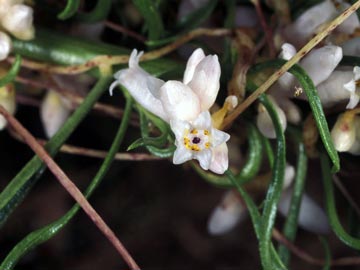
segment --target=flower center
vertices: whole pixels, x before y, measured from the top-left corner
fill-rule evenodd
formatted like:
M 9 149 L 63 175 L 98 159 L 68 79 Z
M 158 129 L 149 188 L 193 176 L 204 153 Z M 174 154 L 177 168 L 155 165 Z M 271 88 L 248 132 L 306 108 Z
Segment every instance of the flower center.
M 205 130 L 191 129 L 190 131 L 188 130 L 185 132 L 183 140 L 184 146 L 188 149 L 196 152 L 201 151 L 204 149 L 209 149 L 211 145 L 210 140 L 210 134 L 209 130 Z

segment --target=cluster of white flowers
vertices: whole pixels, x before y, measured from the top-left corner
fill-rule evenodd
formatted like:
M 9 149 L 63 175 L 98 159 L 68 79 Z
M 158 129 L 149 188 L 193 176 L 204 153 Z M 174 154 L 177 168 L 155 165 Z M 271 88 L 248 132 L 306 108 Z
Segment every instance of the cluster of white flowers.
M 33 13 L 33 9 L 27 5 L 23 4 L 24 0 L 0 0 L 0 25 L 2 29 L 3 29 L 18 39 L 27 40 L 34 38 Z M 9 36 L 4 32 L 0 31 L 0 61 L 5 59 L 11 51 L 11 40 Z
M 187 63 L 186 69 L 184 74 L 183 81 L 176 81 L 172 80 L 165 82 L 149 74 L 139 66 L 139 60 L 142 55 L 141 51 L 138 55 L 137 50 L 133 50 L 130 57 L 129 64 L 129 68 L 118 72 L 114 76 L 117 80 L 110 86 L 110 95 L 116 86 L 120 84 L 124 86 L 136 101 L 146 109 L 169 123 L 171 128 L 175 135 L 177 148 L 174 154 L 173 163 L 178 164 L 183 163 L 191 159 L 197 159 L 203 169 L 222 174 L 228 167 L 228 149 L 226 143 L 230 137 L 227 133 L 221 131 L 214 128 L 212 122 L 209 110 L 214 103 L 219 90 L 220 66 L 217 55 L 205 55 L 202 49 L 197 49 L 192 54 Z
M 302 47 L 306 42 L 318 32 L 321 31 L 321 27 L 328 23 L 336 17 L 351 5 L 345 2 L 346 1 L 338 0 L 334 1 L 330 0 L 326 0 L 316 5 L 315 5 L 301 14 L 293 23 L 289 25 L 285 28 L 284 33 L 285 39 L 289 42 L 293 44 L 298 48 Z M 360 26 L 359 20 L 355 12 L 346 20 L 339 26 L 334 31 L 339 32 L 350 34 L 354 32 L 354 30 Z

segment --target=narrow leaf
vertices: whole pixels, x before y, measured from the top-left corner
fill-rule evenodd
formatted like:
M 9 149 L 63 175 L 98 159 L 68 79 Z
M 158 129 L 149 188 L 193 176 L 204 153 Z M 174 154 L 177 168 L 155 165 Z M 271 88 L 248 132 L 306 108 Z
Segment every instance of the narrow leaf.
M 67 3 L 63 11 L 59 14 L 58 14 L 57 18 L 63 20 L 69 19 L 70 18 L 75 15 L 78 10 L 78 9 L 80 5 L 80 0 L 67 0 Z
M 2 87 L 9 83 L 13 81 L 17 75 L 21 67 L 21 56 L 18 54 L 17 53 L 15 60 L 15 61 L 11 67 L 6 75 L 1 78 L 0 79 L 0 87 Z

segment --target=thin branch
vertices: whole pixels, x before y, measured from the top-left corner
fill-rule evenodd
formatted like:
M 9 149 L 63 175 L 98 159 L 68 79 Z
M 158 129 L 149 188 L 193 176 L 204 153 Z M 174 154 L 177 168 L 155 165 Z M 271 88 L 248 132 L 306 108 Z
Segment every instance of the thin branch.
M 319 33 L 313 38 L 293 57 L 288 61 L 279 69 L 275 72 L 254 92 L 242 103 L 230 114 L 226 117 L 224 121 L 223 126 L 227 126 L 232 122 L 248 107 L 262 94 L 267 91 L 270 86 L 280 77 L 301 59 L 312 49 L 318 44 L 327 36 L 339 25 L 344 21 L 354 12 L 360 7 L 360 0 L 357 1 L 357 2 L 347 9 L 329 24 L 324 30 Z
M 360 216 L 360 209 L 359 207 L 346 188 L 342 183 L 339 178 L 335 175 L 333 175 L 333 180 L 335 184 L 340 191 L 349 203 L 356 213 L 359 218 Z
M 261 26 L 262 26 L 269 48 L 269 54 L 271 58 L 274 58 L 276 56 L 276 52 L 274 42 L 272 30 L 267 24 L 264 14 L 262 10 L 260 1 L 258 0 L 251 0 L 251 1 L 255 7 L 256 12 L 258 17 L 259 17 Z
M 32 79 L 19 76 L 17 76 L 15 80 L 25 85 L 29 85 L 35 87 L 47 89 L 51 89 L 58 92 L 65 97 L 70 100 L 73 105 L 73 109 L 77 108 L 83 101 L 84 99 L 83 97 L 67 89 L 62 88 L 49 82 L 45 82 L 33 80 Z M 123 114 L 123 110 L 113 106 L 99 102 L 96 102 L 92 109 L 98 112 L 112 117 L 116 119 L 121 119 Z M 131 124 L 135 126 L 139 126 L 137 118 L 132 116 Z M 27 102 L 23 98 L 22 101 Z M 31 105 L 30 103 L 26 105 Z
M 46 151 L 26 129 L 9 113 L 7 111 L 4 107 L 0 105 L 0 112 L 6 119 L 11 126 L 22 136 L 24 140 L 28 145 L 38 156 L 46 164 L 49 169 L 59 181 L 61 184 L 69 193 L 82 208 L 91 219 L 94 223 L 99 229 L 108 239 L 123 258 L 131 269 L 134 270 L 140 269 L 137 264 L 117 237 L 87 200 L 81 192 L 62 170 Z
M 34 107 L 39 107 L 41 103 L 39 100 L 29 96 L 17 93 L 16 94 L 16 103 L 17 103 Z
M 285 246 L 293 253 L 298 257 L 303 260 L 310 264 L 316 265 L 323 266 L 327 263 L 324 259 L 322 259 L 314 257 L 305 251 L 298 247 L 293 243 L 290 241 L 275 228 L 274 227 L 272 235 L 274 239 Z M 340 258 L 332 260 L 331 263 L 332 266 L 341 266 L 360 265 L 360 257 L 343 257 L 345 258 Z
M 120 25 L 114 23 L 110 21 L 107 20 L 103 23 L 105 23 L 105 25 L 115 31 L 122 33 L 131 37 L 143 43 L 147 42 L 146 41 L 146 39 L 144 36 L 140 35 L 137 33 L 127 28 Z
M 129 60 L 129 55 L 99 55 L 88 61 L 82 64 L 70 66 L 59 66 L 28 60 L 30 59 L 22 59 L 22 66 L 26 67 L 30 69 L 39 70 L 44 71 L 50 73 L 65 74 L 69 75 L 82 73 L 91 69 L 95 67 L 100 67 L 98 68 L 119 64 L 126 64 Z M 214 29 L 202 28 L 198 28 L 184 35 L 179 38 L 174 42 L 162 48 L 146 53 L 141 57 L 141 61 L 152 60 L 158 58 L 167 54 L 175 50 L 182 45 L 187 42 L 199 36 L 223 36 L 232 34 L 232 30 L 222 28 Z M 7 59 L 11 62 L 15 61 L 12 56 Z

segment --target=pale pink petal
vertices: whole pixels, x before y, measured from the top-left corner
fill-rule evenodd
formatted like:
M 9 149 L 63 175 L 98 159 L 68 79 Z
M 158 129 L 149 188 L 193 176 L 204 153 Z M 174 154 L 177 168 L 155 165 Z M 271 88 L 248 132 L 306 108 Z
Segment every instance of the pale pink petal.
M 187 62 L 186 68 L 184 74 L 183 82 L 184 84 L 188 84 L 192 79 L 195 71 L 196 66 L 200 63 L 199 62 L 205 58 L 205 55 L 202 49 L 200 48 L 199 48 L 195 50 L 190 57 Z
M 219 79 L 220 81 L 220 77 L 221 71 L 220 66 L 217 55 L 208 55 L 198 64 L 195 70 L 194 75 L 192 79 L 188 84 L 190 87 L 196 94 L 199 97 L 202 111 L 208 110 L 214 103 L 216 99 L 219 90 L 220 84 Z
M 209 169 L 210 170 L 215 173 L 219 174 L 223 174 L 228 168 L 229 161 L 228 160 L 228 149 L 226 143 L 222 143 L 222 144 L 212 149 L 212 158 L 211 163 Z
M 190 125 L 188 122 L 175 119 L 171 119 L 170 121 L 170 125 L 171 129 L 175 135 L 177 141 L 182 141 L 184 136 L 185 132 L 190 130 Z
M 212 129 L 211 133 L 212 137 L 212 143 L 213 147 L 216 147 L 229 140 L 230 139 L 230 135 L 222 131 L 216 129 Z
M 200 165 L 204 170 L 208 170 L 209 169 L 212 158 L 212 151 L 208 149 L 204 149 L 206 150 L 203 150 L 194 154 L 194 157 L 198 160 Z
M 209 112 L 210 111 L 205 111 L 201 113 L 200 113 L 198 117 L 192 122 L 193 126 L 197 128 L 197 129 L 201 129 L 206 130 L 204 129 L 210 130 L 211 128 L 212 123 L 211 116 Z
M 194 120 L 200 113 L 200 104 L 199 99 L 196 94 L 192 91 L 190 87 L 178 81 L 167 81 L 160 89 L 160 99 L 166 113 L 169 119 L 176 119 L 188 121 Z
M 192 159 L 193 157 L 192 153 L 182 145 L 178 145 L 175 152 L 174 153 L 173 159 L 173 163 L 177 165 L 177 164 L 181 164 L 187 161 Z
M 149 86 L 149 81 L 151 81 L 155 78 L 140 68 L 131 68 L 129 69 L 122 70 L 116 74 L 118 76 L 118 80 L 111 85 L 110 90 L 111 92 L 117 84 L 123 85 L 129 92 L 134 99 L 142 106 L 149 111 L 166 121 L 170 120 L 165 112 L 163 107 L 161 101 L 152 94 L 155 90 L 150 91 Z

